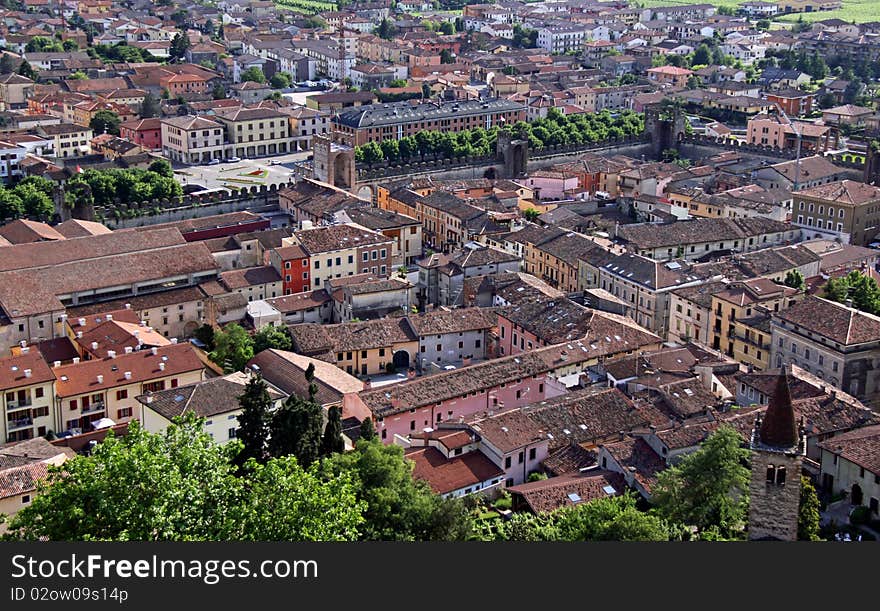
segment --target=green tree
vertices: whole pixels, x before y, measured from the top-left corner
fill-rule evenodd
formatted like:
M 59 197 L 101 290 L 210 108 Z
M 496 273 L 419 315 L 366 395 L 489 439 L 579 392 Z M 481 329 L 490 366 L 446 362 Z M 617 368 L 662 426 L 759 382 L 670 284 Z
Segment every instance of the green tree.
M 805 280 L 804 276 L 800 271 L 795 269 L 788 272 L 785 277 L 784 281 L 784 285 L 794 289 L 802 290 L 805 286 Z
M 269 81 L 269 84 L 276 89 L 286 89 L 292 86 L 293 79 L 290 73 L 286 72 L 278 72 L 273 75 Z
M 528 208 L 522 213 L 525 219 L 531 222 L 535 222 L 538 218 L 540 216 L 540 212 L 534 208 Z
M 267 349 L 290 350 L 292 344 L 290 335 L 284 328 L 271 325 L 267 325 L 254 334 L 253 339 L 253 350 L 255 355 Z
M 396 34 L 397 29 L 392 22 L 385 18 L 383 18 L 380 24 L 374 32 L 377 36 L 386 40 L 392 40 Z
M 220 365 L 227 373 L 244 370 L 247 363 L 254 355 L 254 348 L 253 341 L 245 329 L 236 323 L 231 323 L 219 331 L 215 332 L 214 339 L 214 349 L 209 355 L 212 361 Z
M 32 183 L 24 183 L 16 186 L 13 190 L 14 195 L 20 200 L 26 215 L 32 218 L 40 219 L 44 220 L 50 218 L 54 212 L 54 203 L 51 197 Z
M 72 73 L 69 78 L 73 80 L 87 80 L 89 79 L 88 75 L 84 72 L 80 70 L 79 70 Z
M 344 452 L 345 446 L 342 434 L 341 408 L 335 406 L 331 406 L 328 411 L 328 420 L 323 433 L 320 452 L 322 456 L 331 456 L 331 455 Z
M 213 327 L 206 323 L 196 329 L 193 334 L 194 337 L 205 345 L 205 350 L 211 352 L 214 348 L 214 337 L 215 333 Z
M 736 430 L 726 424 L 721 426 L 705 441 L 700 449 L 684 458 L 681 462 L 661 472 L 652 493 L 652 501 L 656 506 L 660 515 L 671 522 L 695 526 L 701 531 L 715 527 L 726 536 L 732 536 L 742 530 L 747 512 L 750 472 L 747 465 L 750 456 L 749 451 L 741 447 L 742 439 Z
M 440 60 L 442 64 L 451 64 L 455 62 L 453 54 L 447 49 L 442 49 L 440 55 Z
M 266 78 L 261 68 L 257 66 L 252 66 L 241 73 L 241 81 L 245 82 L 249 81 L 261 84 L 266 83 Z
M 97 136 L 104 133 L 119 136 L 119 127 L 121 120 L 119 116 L 116 112 L 109 110 L 99 110 L 91 119 L 89 126 Z
M 285 402 L 274 414 L 270 424 L 269 450 L 271 455 L 275 457 L 281 457 L 291 455 L 295 456 L 298 462 L 306 468 L 316 461 L 320 455 L 321 442 L 323 425 L 323 410 L 321 406 L 313 401 L 304 399 L 291 395 Z
M 317 477 L 314 470 L 305 471 L 293 456 L 273 459 L 263 465 L 253 461 L 247 465 L 250 471 L 247 478 L 248 494 L 244 502 L 236 507 L 237 539 L 259 541 L 353 541 L 359 538 L 359 529 L 363 522 L 364 503 L 357 500 L 355 487 L 349 475 L 341 474 L 328 480 Z
M 636 498 L 631 492 L 625 495 L 599 499 L 561 511 L 556 528 L 562 541 L 597 541 L 601 540 L 620 541 L 665 541 L 669 539 L 669 532 L 663 520 L 657 516 L 639 511 L 636 507 Z
M 40 494 L 13 518 L 9 538 L 30 540 L 143 541 L 166 540 L 228 540 L 234 531 L 231 516 L 242 487 L 232 473 L 226 449 L 216 444 L 203 429 L 202 421 L 190 414 L 189 418 L 171 425 L 162 434 L 152 434 L 143 430 L 137 420 L 130 422 L 126 436 L 116 437 L 111 434 L 88 456 L 79 455 L 65 462 L 63 467 L 51 467 L 48 483 L 40 484 Z
M 140 106 L 140 111 L 139 113 L 141 118 L 149 118 L 158 117 L 160 113 L 160 108 L 159 103 L 155 96 L 151 93 L 147 92 L 144 97 Z
M 221 83 L 217 82 L 214 86 L 212 90 L 212 98 L 216 100 L 228 98 L 227 93 L 225 86 Z
M 843 303 L 847 300 L 849 288 L 845 277 L 839 278 L 830 278 L 823 288 L 823 297 L 832 301 Z
M 829 279 L 823 290 L 823 297 L 830 300 L 845 303 L 850 299 L 852 300 L 852 307 L 873 314 L 880 314 L 880 289 L 874 279 L 861 273 L 854 269 L 847 276 Z
M 771 23 L 768 19 L 763 19 L 757 21 L 755 25 L 758 31 L 769 31 L 771 27 Z
M 11 54 L 4 52 L 0 58 L 0 74 L 9 74 L 15 72 L 16 68 L 15 60 Z
M 66 40 L 62 41 L 62 47 L 63 51 L 71 52 L 79 50 L 79 45 L 75 40 L 71 39 Z
M 390 82 L 388 86 L 391 88 L 402 88 L 407 86 L 407 80 L 405 79 L 395 79 Z
M 704 43 L 702 43 L 695 49 L 692 60 L 692 65 L 708 65 L 712 63 L 712 52 L 709 46 Z
M 148 166 L 148 171 L 159 175 L 166 178 L 173 178 L 173 170 L 171 165 L 166 159 L 157 159 Z
M 37 71 L 33 69 L 31 65 L 25 60 L 23 60 L 20 65 L 18 70 L 18 74 L 25 77 L 35 81 L 38 78 Z
M 453 35 L 455 32 L 455 25 L 451 22 L 447 22 L 440 23 L 440 32 L 444 35 Z
M 329 478 L 348 473 L 354 476 L 358 499 L 366 503 L 365 522 L 361 530 L 361 538 L 371 540 L 446 541 L 465 540 L 473 529 L 472 521 L 463 503 L 457 499 L 445 499 L 433 493 L 427 483 L 412 478 L 412 463 L 404 458 L 403 448 L 396 445 L 384 445 L 377 440 L 359 441 L 354 451 L 335 455 L 322 462 L 322 472 Z
M 237 419 L 239 426 L 235 436 L 244 445 L 236 458 L 236 463 L 242 465 L 250 459 L 254 459 L 262 464 L 268 457 L 268 442 L 271 418 L 272 399 L 269 394 L 267 385 L 260 375 L 251 378 L 246 385 L 243 394 L 238 398 L 242 410 Z
M 20 218 L 25 215 L 25 210 L 24 205 L 21 199 L 14 191 L 0 187 L 0 220 L 7 220 Z
M 361 422 L 360 429 L 360 439 L 368 442 L 374 440 L 376 437 L 376 432 L 371 418 L 367 417 Z
M 815 541 L 820 540 L 819 533 L 819 529 L 820 517 L 819 513 L 820 505 L 815 488 L 810 480 L 802 475 L 800 482 L 800 495 L 798 519 L 798 540 Z
M 216 29 L 213 20 L 207 18 L 202 30 L 204 34 L 208 35 L 209 37 L 214 35 L 216 33 Z
M 191 43 L 187 34 L 183 32 L 178 32 L 173 36 L 169 50 L 169 56 L 172 61 L 177 61 L 181 60 L 185 57 L 186 53 L 191 47 Z

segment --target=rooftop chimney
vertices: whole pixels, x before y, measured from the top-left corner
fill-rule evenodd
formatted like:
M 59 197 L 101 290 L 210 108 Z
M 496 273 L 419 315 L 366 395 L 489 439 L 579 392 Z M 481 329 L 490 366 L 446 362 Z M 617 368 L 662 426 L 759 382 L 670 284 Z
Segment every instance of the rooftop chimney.
M 103 382 L 103 375 L 99 374 L 98 376 L 97 374 L 97 380 L 98 384 L 102 384 Z
M 106 320 L 108 321 L 112 321 L 113 319 L 113 318 L 112 314 L 107 314 L 106 316 Z
M 133 348 L 130 346 L 126 346 L 124 349 L 125 354 L 129 354 L 133 352 Z
M 78 339 L 83 337 L 83 332 L 81 331 L 77 331 L 76 334 L 76 336 Z
M 72 361 L 74 365 L 80 363 L 80 357 L 73 357 Z
M 98 342 L 94 341 L 91 344 L 92 351 L 93 350 L 97 350 L 98 346 Z
M 53 362 L 53 367 L 58 367 L 61 365 L 61 361 L 57 360 L 56 360 L 54 361 Z
M 116 357 L 116 351 L 110 350 L 107 351 L 107 356 L 112 359 Z
M 25 340 L 21 340 L 19 343 L 21 348 L 25 348 L 27 345 L 27 341 Z
M 170 342 L 171 342 L 172 346 L 173 345 L 178 343 L 178 339 L 175 337 L 176 338 L 171 338 Z
M 145 402 L 148 404 L 152 403 L 153 399 L 152 395 L 152 391 L 148 390 L 145 394 Z
M 160 361 L 159 366 L 160 371 L 164 371 L 165 369 L 165 363 Z
M 137 338 L 139 338 L 140 332 L 138 329 L 134 329 L 136 330 L 133 330 L 133 336 Z
M 368 376 L 363 382 L 363 390 L 367 390 L 371 389 L 371 380 Z
M 129 303 L 127 303 L 124 305 L 125 309 L 130 310 L 131 308 L 131 304 Z
M 151 354 L 154 355 L 154 356 L 158 354 L 158 348 L 154 346 L 154 347 L 151 348 Z
M 21 354 L 29 354 L 30 348 L 29 346 L 25 346 L 21 348 Z
M 25 369 L 24 372 L 25 377 L 28 378 L 32 377 L 32 370 L 30 369 Z
M 124 374 L 125 380 L 130 380 L 132 376 L 132 373 L 129 371 L 124 372 Z
M 429 435 L 433 432 L 433 428 L 427 427 L 423 429 L 424 436 L 423 437 L 423 446 L 428 448 L 429 444 Z

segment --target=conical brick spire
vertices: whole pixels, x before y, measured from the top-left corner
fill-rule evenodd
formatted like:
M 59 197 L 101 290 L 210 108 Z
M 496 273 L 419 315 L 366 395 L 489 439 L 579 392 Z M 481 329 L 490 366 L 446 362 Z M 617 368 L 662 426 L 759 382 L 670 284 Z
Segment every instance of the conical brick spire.
M 770 400 L 768 408 L 761 424 L 760 433 L 760 442 L 766 446 L 782 448 L 789 448 L 798 444 L 799 437 L 788 382 L 788 374 L 786 370 L 777 377 L 776 387 Z

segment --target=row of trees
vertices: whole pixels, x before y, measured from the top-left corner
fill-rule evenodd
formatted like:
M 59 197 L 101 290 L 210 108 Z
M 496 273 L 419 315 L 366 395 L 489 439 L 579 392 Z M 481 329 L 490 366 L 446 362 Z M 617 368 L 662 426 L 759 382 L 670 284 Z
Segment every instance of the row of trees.
M 606 110 L 599 113 L 564 115 L 556 109 L 551 109 L 546 118 L 540 118 L 530 122 L 520 121 L 509 127 L 476 128 L 457 132 L 424 131 L 399 139 L 387 139 L 380 142 L 371 142 L 356 148 L 355 153 L 358 162 L 375 163 L 385 160 L 392 161 L 407 161 L 433 155 L 449 158 L 488 155 L 495 151 L 499 128 L 509 131 L 519 138 L 528 140 L 531 150 L 540 149 L 550 146 L 587 144 L 641 134 L 644 130 L 644 115 L 626 110 L 614 116 Z
M 146 169 L 109 169 L 105 170 L 87 169 L 75 175 L 66 183 L 67 196 L 76 200 L 67 203 L 89 204 L 96 206 L 106 206 L 112 204 L 117 200 L 124 202 L 140 202 L 158 199 L 168 199 L 183 196 L 182 186 L 173 178 L 173 170 L 166 160 L 156 160 Z
M 723 425 L 694 453 L 660 474 L 653 490 L 653 506 L 645 511 L 632 493 L 598 500 L 540 515 L 518 514 L 509 520 L 484 521 L 477 528 L 465 502 L 436 496 L 425 482 L 412 479 L 412 466 L 399 446 L 381 444 L 368 424 L 353 452 L 342 453 L 338 413 L 333 413 L 319 442 L 314 432 L 320 428 L 320 406 L 315 409 L 313 399 L 294 399 L 274 414 L 264 408 L 269 402 L 263 381 L 254 377 L 242 394 L 239 439 L 220 447 L 203 431 L 203 421 L 190 414 L 159 434 L 147 433 L 134 421 L 125 437 L 110 436 L 88 456 L 79 456 L 51 470 L 48 484 L 41 484 L 41 493 L 12 519 L 6 539 L 91 540 L 458 540 L 573 541 L 596 540 L 728 540 L 744 538 L 748 512 L 749 454 L 736 430 Z M 802 477 L 798 537 L 803 540 L 819 539 L 819 505 L 814 488 Z M 297 435 L 301 442 L 278 450 L 275 434 L 286 440 Z

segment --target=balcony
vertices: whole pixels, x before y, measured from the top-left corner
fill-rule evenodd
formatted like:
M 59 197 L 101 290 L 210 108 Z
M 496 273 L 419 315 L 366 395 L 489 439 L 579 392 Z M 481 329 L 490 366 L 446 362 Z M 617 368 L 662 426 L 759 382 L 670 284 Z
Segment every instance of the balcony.
M 32 404 L 32 401 L 29 400 L 24 402 L 16 401 L 7 401 L 6 406 L 7 412 L 10 412 L 29 408 Z
M 104 411 L 105 407 L 104 402 L 94 403 L 82 409 L 82 415 L 86 415 L 93 414 Z
M 747 337 L 740 333 L 734 336 L 736 340 L 743 342 L 760 350 L 766 350 L 769 354 L 770 348 L 770 343 L 762 343 L 751 337 Z
M 7 423 L 7 432 L 11 432 L 31 427 L 33 426 L 33 420 L 29 417 L 6 421 Z

